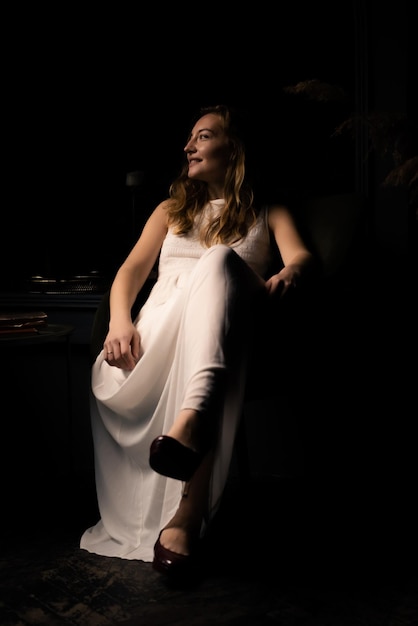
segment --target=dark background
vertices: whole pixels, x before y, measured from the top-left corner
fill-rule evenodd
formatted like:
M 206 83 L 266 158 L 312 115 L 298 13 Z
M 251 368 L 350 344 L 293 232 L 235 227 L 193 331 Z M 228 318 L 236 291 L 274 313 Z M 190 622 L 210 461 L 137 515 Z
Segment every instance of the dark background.
M 349 288 L 338 275 L 337 288 L 315 292 L 313 300 L 290 325 L 279 322 L 275 328 L 290 351 L 277 350 L 270 361 L 282 371 L 248 412 L 251 473 L 268 476 L 300 473 L 313 488 L 328 528 L 340 514 L 344 521 L 337 543 L 355 555 L 371 540 L 378 562 L 387 567 L 388 543 L 408 557 L 416 574 L 416 489 L 418 473 L 416 449 L 416 215 L 408 189 L 382 186 L 393 165 L 392 154 L 370 150 L 366 133 L 333 137 L 334 128 L 352 114 L 386 111 L 417 120 L 416 21 L 411 2 L 351 1 L 347 2 L 223 4 L 140 5 L 89 9 L 67 5 L 3 8 L 4 53 L 2 81 L 4 145 L 0 255 L 2 304 L 47 310 L 51 323 L 73 324 L 75 329 L 71 339 L 71 404 L 67 397 L 65 352 L 62 345 L 5 347 L 0 364 L 5 420 L 3 437 L 4 491 L 14 491 L 23 509 L 29 481 L 49 491 L 50 482 L 59 482 L 67 463 L 63 451 L 69 448 L 75 465 L 69 469 L 87 485 L 93 482 L 93 455 L 89 418 L 90 370 L 90 328 L 102 294 L 61 296 L 14 293 L 29 289 L 31 275 L 66 278 L 95 271 L 110 278 L 138 235 L 144 219 L 164 196 L 181 163 L 191 116 L 200 105 L 229 100 L 250 110 L 258 126 L 259 166 L 272 194 L 309 195 L 360 191 L 367 199 L 367 242 L 353 252 L 354 263 L 349 265 Z M 284 87 L 315 79 L 341 87 L 347 97 L 341 102 L 318 102 L 285 93 Z M 143 171 L 143 181 L 134 200 L 125 179 L 128 172 Z
M 396 24 L 397 17 L 366 2 L 270 4 L 261 2 L 248 6 L 215 7 L 184 3 L 163 7 L 159 3 L 144 9 L 71 10 L 63 8 L 43 12 L 39 7 L 11 16 L 7 26 L 10 45 L 5 65 L 4 85 L 6 152 L 4 207 L 6 242 L 2 252 L 2 283 L 6 289 L 20 289 L 28 277 L 36 275 L 58 278 L 97 271 L 111 276 L 137 237 L 146 216 L 167 193 L 169 184 L 180 168 L 191 116 L 201 105 L 228 101 L 249 110 L 257 127 L 260 168 L 267 183 L 280 192 L 327 193 L 351 191 L 358 186 L 357 170 L 365 165 L 356 160 L 355 143 L 350 135 L 331 137 L 335 128 L 358 108 L 359 63 L 373 62 L 363 44 L 374 37 L 372 27 L 382 12 L 386 28 Z M 284 88 L 312 78 L 338 86 L 346 93 L 345 101 L 320 103 L 285 93 Z M 132 198 L 132 190 L 126 187 L 126 173 L 138 170 L 143 172 L 143 183 Z M 394 29 L 390 36 L 400 40 L 401 48 L 391 49 L 406 60 L 406 32 Z M 405 25 L 406 5 L 398 2 L 396 9 Z M 405 94 L 398 94 L 397 106 L 406 107 Z

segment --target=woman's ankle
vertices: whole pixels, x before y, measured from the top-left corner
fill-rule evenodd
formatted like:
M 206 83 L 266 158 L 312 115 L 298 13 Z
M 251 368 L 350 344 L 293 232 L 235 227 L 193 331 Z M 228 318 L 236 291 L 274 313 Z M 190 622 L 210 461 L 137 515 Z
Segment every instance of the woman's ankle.
M 200 444 L 199 421 L 200 416 L 198 411 L 190 409 L 182 409 L 180 412 L 172 426 L 168 432 L 167 435 L 175 439 L 185 446 L 192 449 L 197 452 L 199 452 Z
M 187 556 L 191 553 L 199 537 L 199 533 L 185 528 L 173 526 L 168 526 L 161 531 L 160 538 L 160 542 L 163 547 L 173 552 Z

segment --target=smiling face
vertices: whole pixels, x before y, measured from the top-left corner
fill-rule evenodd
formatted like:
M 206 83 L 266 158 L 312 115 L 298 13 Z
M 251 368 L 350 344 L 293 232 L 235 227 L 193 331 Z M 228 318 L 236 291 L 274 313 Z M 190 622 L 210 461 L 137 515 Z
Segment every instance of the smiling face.
M 203 181 L 208 184 L 209 192 L 212 199 L 222 197 L 227 167 L 231 150 L 228 137 L 225 132 L 222 118 L 218 114 L 210 113 L 200 118 L 194 126 L 192 130 L 184 150 L 186 152 L 189 165 L 188 172 L 189 178 Z

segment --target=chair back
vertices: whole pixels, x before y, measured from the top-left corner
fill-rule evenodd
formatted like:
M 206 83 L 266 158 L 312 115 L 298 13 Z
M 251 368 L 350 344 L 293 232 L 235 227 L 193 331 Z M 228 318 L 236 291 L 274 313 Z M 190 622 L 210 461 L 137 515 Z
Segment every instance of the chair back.
M 308 199 L 302 209 L 301 219 L 306 239 L 308 244 L 319 260 L 322 270 L 322 274 L 325 279 L 334 280 L 351 260 L 359 256 L 360 252 L 360 246 L 363 245 L 366 226 L 366 201 L 364 195 L 357 193 L 348 193 L 325 196 L 316 196 Z

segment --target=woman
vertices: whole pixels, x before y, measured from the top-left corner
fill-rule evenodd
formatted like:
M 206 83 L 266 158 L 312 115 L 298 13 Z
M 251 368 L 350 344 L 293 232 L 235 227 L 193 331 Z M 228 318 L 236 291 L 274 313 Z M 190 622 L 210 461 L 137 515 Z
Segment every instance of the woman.
M 235 434 L 241 413 L 247 363 L 258 318 L 269 295 L 284 296 L 311 269 L 314 260 L 299 234 L 290 212 L 283 206 L 258 207 L 246 171 L 246 147 L 236 113 L 224 105 L 201 109 L 184 149 L 187 160 L 179 176 L 170 187 L 169 198 L 160 203 L 151 214 L 137 242 L 116 275 L 110 291 L 110 321 L 107 336 L 92 369 L 92 424 L 95 453 L 96 486 L 101 520 L 81 536 L 81 547 L 96 554 L 151 561 L 157 571 L 170 574 L 185 572 L 193 560 L 198 543 L 218 509 L 228 473 Z M 158 280 L 133 322 L 130 309 L 158 259 Z M 274 275 L 266 276 L 276 241 L 284 267 Z

